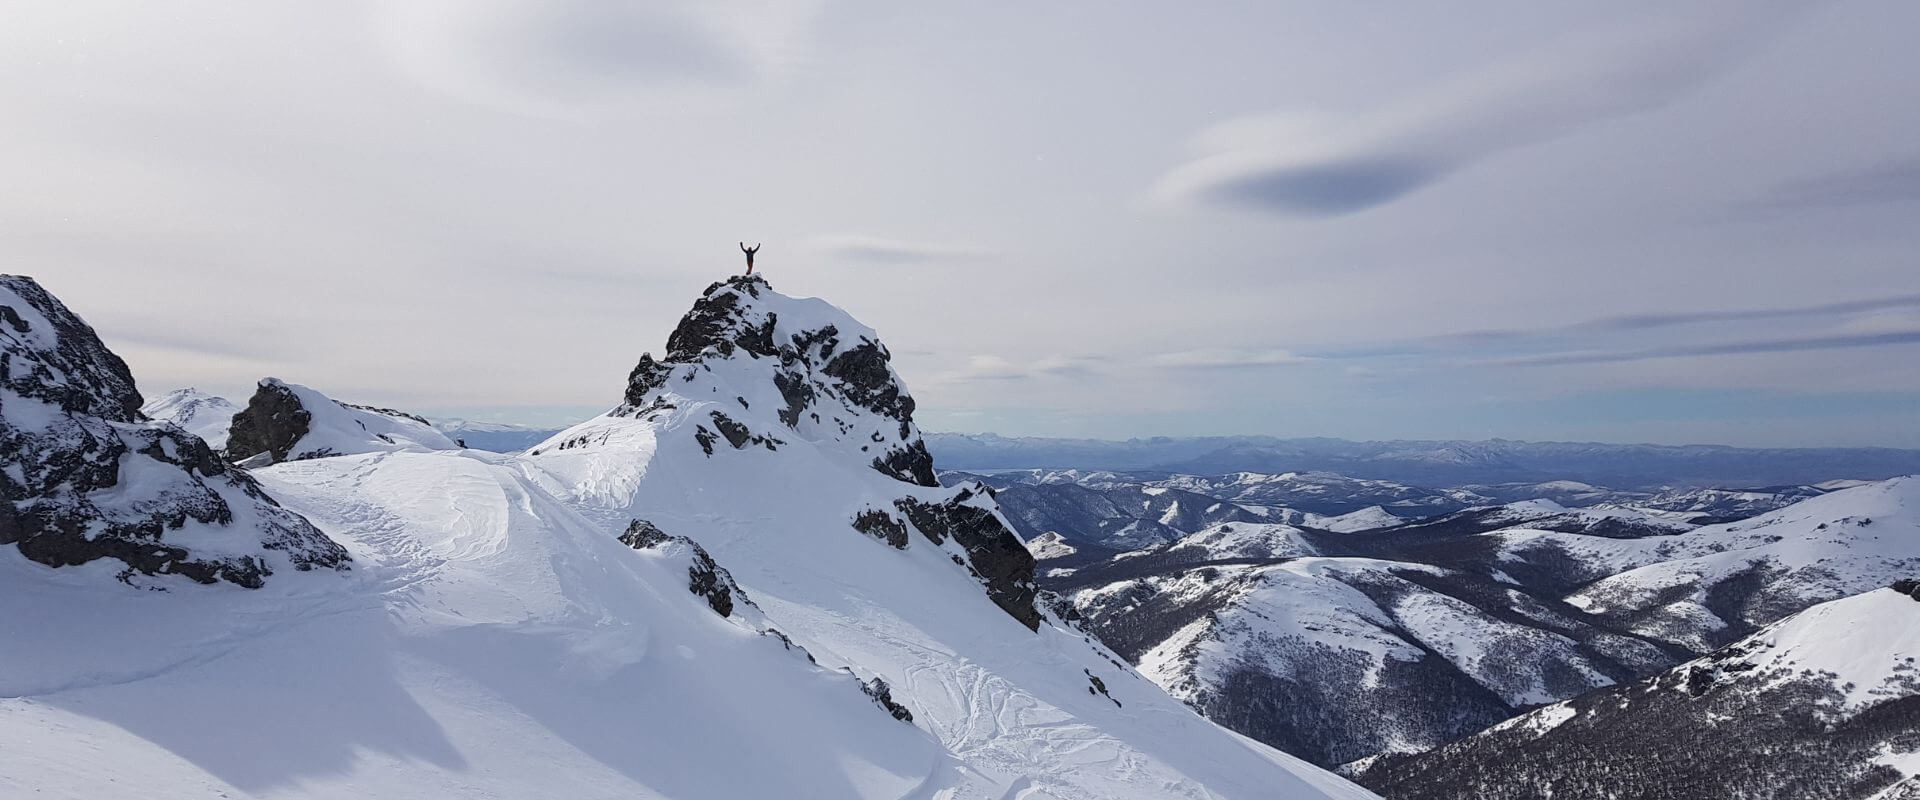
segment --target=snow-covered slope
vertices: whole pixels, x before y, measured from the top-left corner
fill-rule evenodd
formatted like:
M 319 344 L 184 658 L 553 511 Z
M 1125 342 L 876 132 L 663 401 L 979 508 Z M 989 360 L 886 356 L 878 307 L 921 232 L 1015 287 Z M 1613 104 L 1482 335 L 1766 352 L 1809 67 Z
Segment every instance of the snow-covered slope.
M 226 449 L 228 456 L 249 466 L 356 453 L 458 449 L 458 444 L 420 417 L 395 410 L 339 402 L 305 386 L 268 378 L 261 380 L 247 407 L 233 418 Z
M 252 480 L 217 456 L 205 442 L 173 425 L 148 421 L 138 412 L 142 402 L 125 362 L 106 349 L 92 329 L 29 277 L 0 276 L 0 551 L 50 567 L 90 566 L 65 580 L 83 583 L 104 573 L 130 584 L 165 590 L 185 583 L 177 575 L 202 583 L 226 582 L 256 588 L 277 572 L 345 569 L 347 553 L 300 517 L 282 508 Z M 33 606 L 15 604 L 20 616 L 34 616 Z M 96 591 L 117 592 L 123 587 L 105 586 Z
M 1383 760 L 1369 768 L 1363 779 L 1390 797 L 1416 800 L 1467 797 L 1516 800 L 1552 796 L 1685 800 L 1699 797 L 1868 799 L 1910 797 L 1920 788 L 1920 620 L 1919 584 L 1903 583 L 1811 607 L 1707 656 L 1648 680 L 1538 709 L 1464 740 L 1419 756 Z
M 256 467 L 260 484 L 351 551 L 355 570 L 278 576 L 254 593 L 213 586 L 157 594 L 98 580 L 119 567 L 102 561 L 56 571 L 0 551 L 0 603 L 33 611 L 0 618 L 0 740 L 32 746 L 0 748 L 0 796 L 95 797 L 257 797 L 1024 798 L 1366 798 L 1367 791 L 1215 725 L 1175 702 L 1088 637 L 1036 607 L 1029 556 L 980 485 L 938 487 L 911 418 L 912 405 L 873 334 L 824 302 L 781 297 L 755 277 L 713 286 L 675 332 L 664 360 L 643 359 L 622 406 L 521 456 L 406 446 Z M 336 413 L 291 385 L 281 385 L 313 419 Z M 8 422 L 41 424 L 30 407 L 5 394 Z M 139 398 L 119 395 L 114 413 L 131 417 Z
M 1148 485 L 1184 490 L 1236 502 L 1284 506 L 1331 514 L 1380 505 L 1396 508 L 1421 508 L 1443 511 L 1489 502 L 1490 498 L 1462 489 L 1427 489 L 1384 480 L 1359 479 L 1328 472 L 1292 472 L 1276 474 L 1239 472 L 1216 476 L 1178 475 L 1152 482 Z
M 32 746 L 0 749 L 0 796 L 92 797 L 182 798 L 249 796 L 284 798 L 607 797 L 675 798 L 927 796 L 937 788 L 980 784 L 936 739 L 873 704 L 854 675 L 818 665 L 762 628 L 742 599 L 728 618 L 689 588 L 692 554 L 681 546 L 634 549 L 527 482 L 518 465 L 478 453 L 398 452 L 289 462 L 256 471 L 264 484 L 352 549 L 358 568 L 344 579 L 271 583 L 260 592 L 107 593 L 11 557 L 0 563 L 0 596 L 9 607 L 39 609 L 0 621 L 0 739 Z
M 1035 610 L 1031 555 L 1002 521 L 985 486 L 940 487 L 912 416 L 913 402 L 889 365 L 887 351 L 872 331 L 823 301 L 779 295 L 758 278 L 738 278 L 710 287 L 669 339 L 665 358 L 643 357 L 633 372 L 623 405 L 532 448 L 522 461 L 529 477 L 608 527 L 639 517 L 703 545 L 751 595 L 773 623 L 827 666 L 869 670 L 887 680 L 895 697 L 970 770 L 1010 797 L 1290 797 L 1354 791 L 1296 760 L 1229 733 L 1186 710 L 1090 639 Z
M 148 401 L 139 410 L 150 419 L 174 423 L 202 439 L 211 447 L 218 449 L 224 448 L 232 417 L 242 409 L 227 399 L 192 388 L 182 388 Z
M 1406 520 L 1389 512 L 1381 506 L 1375 505 L 1345 514 L 1332 516 L 1320 515 L 1309 515 L 1304 521 L 1308 526 L 1341 533 L 1355 533 L 1402 525 Z
M 1638 633 L 1702 651 L 1813 604 L 1863 591 L 1920 571 L 1920 476 L 1910 476 L 1832 492 L 1751 519 L 1704 527 L 1685 534 L 1622 540 L 1523 530 L 1500 533 L 1505 558 L 1518 565 L 1550 565 L 1588 582 L 1567 600 L 1593 614 L 1619 621 Z

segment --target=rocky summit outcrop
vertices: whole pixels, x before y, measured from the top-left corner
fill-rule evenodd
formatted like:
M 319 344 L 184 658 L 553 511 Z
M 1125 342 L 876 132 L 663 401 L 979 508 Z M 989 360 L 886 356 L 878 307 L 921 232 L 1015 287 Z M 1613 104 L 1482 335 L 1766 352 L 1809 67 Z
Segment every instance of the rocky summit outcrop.
M 824 435 L 855 442 L 877 471 L 917 485 L 937 486 L 931 457 L 911 418 L 916 405 L 891 368 L 889 352 L 870 331 L 858 330 L 830 318 L 841 315 L 825 303 L 788 310 L 788 319 L 761 301 L 772 289 L 761 276 L 738 276 L 709 286 L 671 333 L 662 361 L 644 353 L 630 374 L 621 407 L 613 414 L 638 417 L 676 407 L 667 397 L 673 380 L 692 381 L 697 373 L 712 372 L 716 361 L 746 361 L 762 366 L 779 399 L 777 417 L 784 427 L 809 436 Z M 777 447 L 778 438 L 751 432 L 736 423 L 721 432 L 738 448 L 750 440 Z M 792 319 L 795 312 L 817 312 L 817 319 Z M 885 423 L 881 428 L 868 427 L 874 417 Z M 711 450 L 713 439 L 709 432 L 705 449 Z
M 982 484 L 943 488 L 936 479 L 932 458 L 913 419 L 915 404 L 877 333 L 823 300 L 780 295 L 760 276 L 739 276 L 709 285 L 669 335 L 663 358 L 643 354 L 629 375 L 621 404 L 601 417 L 560 432 L 526 454 L 561 481 L 580 487 L 588 500 L 645 513 L 637 498 L 656 480 L 690 481 L 689 469 L 708 475 L 702 493 L 734 515 L 761 506 L 770 514 L 786 514 L 821 493 L 848 496 L 851 506 L 827 512 L 876 542 L 917 555 L 928 548 L 977 579 L 993 602 L 1031 631 L 1043 618 L 1035 607 L 1034 560 Z
M 303 570 L 346 567 L 348 553 L 298 515 L 281 508 L 251 477 L 232 467 L 199 438 L 174 425 L 149 421 L 138 411 L 143 402 L 125 362 L 108 350 L 88 325 L 29 277 L 0 276 L 0 533 L 0 544 L 14 545 L 28 559 L 57 568 L 112 558 L 125 565 L 119 578 L 132 584 L 136 576 L 181 575 L 201 583 L 227 582 L 257 588 L 280 566 Z
M 289 387 L 273 378 L 260 382 L 245 408 L 236 414 L 229 430 L 227 453 L 234 460 L 243 460 L 266 453 L 271 464 L 294 459 L 293 450 L 308 433 L 311 426 L 311 413 L 304 408 L 299 399 Z M 301 458 L 316 457 L 327 453 L 302 453 Z
M 289 461 L 368 452 L 443 450 L 460 448 L 460 444 L 431 425 L 425 418 L 393 409 L 339 402 L 305 386 L 270 378 L 261 380 L 245 408 L 233 416 L 225 448 L 228 457 L 249 467 Z

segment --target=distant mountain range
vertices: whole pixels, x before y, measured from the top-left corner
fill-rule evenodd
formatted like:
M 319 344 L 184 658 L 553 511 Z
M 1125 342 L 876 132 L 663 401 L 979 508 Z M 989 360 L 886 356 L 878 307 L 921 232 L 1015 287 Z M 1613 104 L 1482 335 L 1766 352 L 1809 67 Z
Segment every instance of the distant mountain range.
M 1727 446 L 1532 442 L 1497 439 L 1482 441 L 1433 441 L 1405 440 L 1361 442 L 1329 438 L 1284 439 L 1264 436 L 1159 437 L 1121 441 L 945 433 L 926 435 L 928 446 L 946 469 L 969 471 L 1072 468 L 1084 470 L 1148 471 L 1205 475 L 1237 473 L 1331 472 L 1354 478 L 1443 486 L 1551 481 L 1589 482 L 1622 489 L 1655 490 L 1670 486 L 1754 486 L 1808 484 L 1839 478 L 1875 480 L 1920 472 L 1920 450 L 1880 448 L 1740 448 Z

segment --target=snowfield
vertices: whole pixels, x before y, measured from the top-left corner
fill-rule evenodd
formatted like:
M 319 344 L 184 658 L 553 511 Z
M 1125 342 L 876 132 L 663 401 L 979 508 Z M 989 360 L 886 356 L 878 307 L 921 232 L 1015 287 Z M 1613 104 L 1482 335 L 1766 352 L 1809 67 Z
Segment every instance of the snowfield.
M 980 485 L 938 487 L 911 417 L 912 406 L 874 333 L 822 301 L 781 296 L 754 277 L 715 285 L 675 331 L 664 360 L 642 359 L 621 405 L 516 456 L 461 449 L 404 416 L 344 405 L 287 383 L 316 418 L 302 446 L 340 452 L 253 469 L 263 491 L 348 550 L 351 570 L 277 573 L 258 590 L 158 576 L 138 588 L 116 581 L 112 559 L 53 570 L 0 547 L 0 599 L 16 610 L 0 628 L 0 797 L 749 798 L 1373 798 L 1370 792 L 1295 758 L 1222 729 L 1167 695 L 1090 637 L 1034 605 L 1030 558 Z

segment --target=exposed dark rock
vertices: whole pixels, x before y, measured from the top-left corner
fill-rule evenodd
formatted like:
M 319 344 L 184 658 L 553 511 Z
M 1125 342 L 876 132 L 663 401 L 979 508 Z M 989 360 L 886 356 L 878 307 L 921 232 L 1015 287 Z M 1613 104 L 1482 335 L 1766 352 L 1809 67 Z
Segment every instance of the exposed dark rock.
M 824 373 L 841 381 L 841 390 L 848 400 L 866 409 L 899 421 L 900 437 L 904 439 L 912 435 L 910 426 L 915 404 L 913 398 L 904 392 L 894 378 L 889 365 L 890 355 L 878 342 L 864 341 L 832 358 L 823 369 Z
M 245 473 L 233 468 L 200 439 L 170 424 L 148 422 L 137 413 L 142 401 L 125 363 L 106 348 L 91 328 L 30 278 L 0 275 L 0 384 L 14 395 L 0 411 L 0 501 L 0 544 L 13 544 L 31 561 L 59 568 L 111 557 L 125 564 L 122 581 L 136 575 L 180 574 L 200 583 L 228 582 L 257 589 L 272 572 L 264 551 L 281 551 L 296 569 L 347 568 L 348 553 L 299 516 L 281 508 Z M 167 533 L 191 524 L 227 528 L 236 541 L 220 555 L 205 555 L 165 540 Z M 123 469 L 142 470 L 137 497 L 118 497 Z M 235 504 L 247 506 L 247 528 L 236 530 Z
M 1028 628 L 1037 630 L 1041 615 L 1035 607 L 1034 559 L 1015 534 L 1005 527 L 993 511 L 967 502 L 974 497 L 974 490 L 964 489 L 951 499 L 937 505 L 909 497 L 897 500 L 894 505 L 920 533 L 937 545 L 952 537 L 966 551 L 971 567 L 985 586 L 990 599 Z
M 713 411 L 710 415 L 721 434 L 734 449 L 740 449 L 753 439 L 752 433 L 745 425 L 738 422 L 718 411 Z
M 620 535 L 619 541 L 635 549 L 647 549 L 657 547 L 669 540 L 670 536 L 649 521 L 640 519 L 633 519 L 624 533 Z
M 283 384 L 270 379 L 261 381 L 245 408 L 234 416 L 226 449 L 228 456 L 237 461 L 246 459 L 267 452 L 272 463 L 284 462 L 295 455 L 292 451 L 310 431 L 311 415 L 292 390 Z
M 724 568 L 720 567 L 705 549 L 687 537 L 667 534 L 649 521 L 634 519 L 618 540 L 635 549 L 650 549 L 684 556 L 688 561 L 688 588 L 691 593 L 702 596 L 713 610 L 723 617 L 733 616 L 736 602 L 749 606 L 754 605 Z
M 893 700 L 889 685 L 882 677 L 876 676 L 862 684 L 862 689 L 876 704 L 887 711 L 895 720 L 911 723 L 914 717 L 909 709 Z
M 1087 676 L 1089 680 L 1089 693 L 1104 696 L 1115 703 L 1116 707 L 1123 707 L 1120 701 L 1112 697 L 1107 687 L 1102 679 L 1094 675 L 1088 670 L 1083 667 L 1083 671 Z
M 934 470 L 932 458 L 923 441 L 917 439 L 906 445 L 891 449 L 873 460 L 872 465 L 876 470 L 903 481 L 929 487 L 939 485 Z
M 856 530 L 881 540 L 897 549 L 906 549 L 908 541 L 906 527 L 889 513 L 879 510 L 869 509 L 861 512 L 854 518 L 852 525 Z
M 710 457 L 714 452 L 714 445 L 718 437 L 710 430 L 703 426 L 697 426 L 694 436 L 706 455 Z
M 774 375 L 774 381 L 787 405 L 779 411 L 780 420 L 791 428 L 799 424 L 800 415 L 809 407 L 816 397 L 815 391 L 805 376 L 783 371 Z
M 722 357 L 730 357 L 737 348 L 759 357 L 775 356 L 778 351 L 773 341 L 774 315 L 769 314 L 764 322 L 758 325 L 747 324 L 742 317 L 740 294 L 717 291 L 724 287 L 736 288 L 753 297 L 758 297 L 759 289 L 767 284 L 760 276 L 738 276 L 727 281 L 713 284 L 682 319 L 668 339 L 666 360 L 682 364 L 693 361 L 710 349 Z
M 1890 587 L 1897 592 L 1912 597 L 1917 600 L 1920 600 L 1920 580 L 1904 579 L 1893 582 Z

